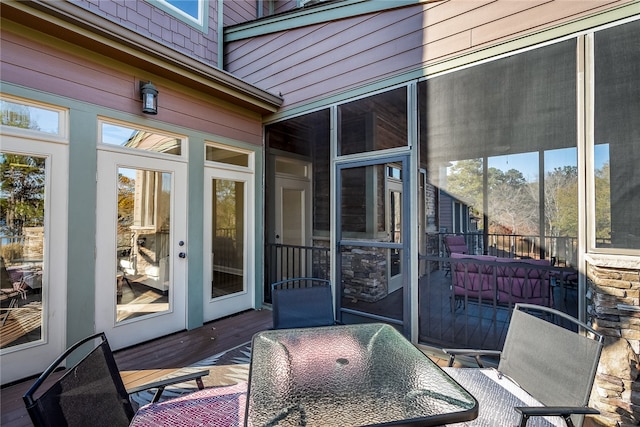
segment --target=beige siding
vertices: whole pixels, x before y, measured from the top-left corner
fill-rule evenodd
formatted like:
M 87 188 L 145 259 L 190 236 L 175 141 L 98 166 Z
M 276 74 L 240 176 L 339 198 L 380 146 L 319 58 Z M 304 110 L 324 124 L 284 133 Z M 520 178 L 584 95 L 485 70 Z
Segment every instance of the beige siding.
M 93 56 L 89 51 L 79 55 L 43 45 L 35 41 L 26 39 L 2 29 L 2 65 L 0 72 L 3 81 L 32 88 L 140 116 L 141 105 L 136 85 L 140 78 L 150 78 L 149 74 L 140 72 L 125 65 L 110 61 L 109 66 L 86 59 Z M 155 118 L 160 121 L 261 146 L 262 141 L 261 134 L 262 128 L 260 115 L 231 106 L 214 98 L 199 97 L 187 90 L 173 83 L 159 79 L 152 79 L 159 91 L 159 113 Z
M 279 32 L 247 40 L 233 41 L 226 46 L 225 69 L 237 76 L 273 93 L 282 93 L 285 99 L 285 109 L 409 71 L 416 70 L 444 59 L 483 48 L 590 14 L 630 2 L 609 0 L 573 1 L 560 0 L 494 1 L 450 0 L 436 3 L 422 4 Z

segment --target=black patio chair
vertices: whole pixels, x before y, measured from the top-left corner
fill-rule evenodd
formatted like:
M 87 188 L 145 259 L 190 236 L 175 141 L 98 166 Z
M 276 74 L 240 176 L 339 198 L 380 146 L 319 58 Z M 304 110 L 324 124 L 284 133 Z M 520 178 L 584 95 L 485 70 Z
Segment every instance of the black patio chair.
M 44 426 L 56 427 L 65 426 L 103 426 L 107 427 L 128 426 L 135 413 L 129 394 L 135 391 L 127 392 L 105 334 L 99 333 L 81 340 L 69 348 L 46 369 L 23 396 L 26 408 L 35 427 Z M 158 401 L 166 386 L 190 380 L 196 380 L 199 389 L 204 389 L 201 378 L 210 372 L 205 370 L 173 377 L 134 388 L 136 392 L 144 390 L 157 389 L 152 402 Z M 48 379 L 63 363 L 69 357 L 79 357 L 90 349 L 89 353 L 73 366 L 68 368 L 57 380 Z M 49 388 L 35 397 L 36 392 L 43 385 Z
M 283 280 L 272 284 L 272 304 L 273 328 L 277 329 L 327 326 L 335 324 L 332 293 L 330 281 L 326 279 L 310 278 L 295 278 Z
M 481 409 L 477 422 L 489 425 L 483 417 L 496 417 L 502 423 L 511 418 L 520 419 L 520 426 L 525 426 L 531 417 L 562 417 L 567 426 L 582 425 L 585 414 L 599 414 L 598 410 L 587 407 L 603 345 L 603 336 L 591 327 L 567 314 L 551 308 L 529 304 L 516 304 L 512 316 L 502 352 L 462 349 L 444 349 L 449 355 L 449 367 L 453 366 L 456 355 L 474 356 L 480 367 L 484 367 L 481 355 L 500 356 L 496 375 L 497 381 L 487 381 L 487 375 L 477 375 L 479 369 L 459 368 L 444 368 L 448 373 L 469 391 L 477 390 Z M 512 388 L 516 392 L 524 391 L 543 406 L 527 406 L 527 401 L 522 401 L 511 407 L 505 404 L 513 393 L 492 392 L 491 388 Z M 551 322 L 564 319 L 580 334 Z M 478 382 L 485 382 L 482 387 Z

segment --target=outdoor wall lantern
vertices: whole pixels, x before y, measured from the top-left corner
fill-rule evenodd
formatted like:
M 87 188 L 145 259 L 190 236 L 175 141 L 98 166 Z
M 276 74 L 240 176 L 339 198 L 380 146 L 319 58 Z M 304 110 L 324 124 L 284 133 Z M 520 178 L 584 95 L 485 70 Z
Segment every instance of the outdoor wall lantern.
M 142 112 L 147 114 L 151 114 L 153 115 L 157 114 L 157 109 L 158 91 L 154 85 L 150 81 L 146 83 L 140 82 L 140 96 L 142 100 Z

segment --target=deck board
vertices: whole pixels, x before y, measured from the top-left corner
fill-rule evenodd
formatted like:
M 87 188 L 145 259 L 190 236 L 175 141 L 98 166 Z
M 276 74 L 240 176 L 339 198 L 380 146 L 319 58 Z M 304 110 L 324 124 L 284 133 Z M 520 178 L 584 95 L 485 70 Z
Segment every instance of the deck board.
M 267 310 L 252 310 L 214 321 L 192 330 L 180 332 L 114 352 L 114 356 L 120 371 L 137 370 L 150 370 L 157 375 L 165 370 L 171 370 L 188 366 L 213 355 L 232 348 L 251 340 L 252 336 L 257 332 L 271 328 L 272 324 L 271 312 Z M 32 425 L 21 397 L 33 383 L 34 378 L 0 389 L 0 425 L 10 427 L 27 427 Z M 58 355 L 52 355 L 52 359 Z

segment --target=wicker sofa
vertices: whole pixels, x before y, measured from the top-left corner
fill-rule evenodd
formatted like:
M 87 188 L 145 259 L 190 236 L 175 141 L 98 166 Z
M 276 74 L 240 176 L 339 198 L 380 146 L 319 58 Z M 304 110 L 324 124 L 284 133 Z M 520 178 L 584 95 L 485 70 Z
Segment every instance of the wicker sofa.
M 469 299 L 483 301 L 488 304 L 513 305 L 517 303 L 527 303 L 553 307 L 553 294 L 550 281 L 551 265 L 548 260 L 522 259 L 513 259 L 481 255 L 471 255 L 455 253 L 451 253 L 452 287 L 455 302 L 464 302 Z

